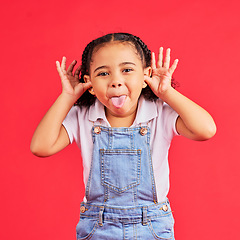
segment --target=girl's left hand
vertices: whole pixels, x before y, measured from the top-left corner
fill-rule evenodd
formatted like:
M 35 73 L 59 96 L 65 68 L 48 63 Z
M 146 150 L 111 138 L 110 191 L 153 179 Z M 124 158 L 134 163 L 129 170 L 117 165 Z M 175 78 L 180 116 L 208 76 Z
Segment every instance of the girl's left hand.
M 171 88 L 171 83 L 172 75 L 174 72 L 176 68 L 178 63 L 178 59 L 176 59 L 173 63 L 171 67 L 170 66 L 170 48 L 167 49 L 165 58 L 163 61 L 163 50 L 162 46 L 159 50 L 159 54 L 157 64 L 156 66 L 155 54 L 152 51 L 152 65 L 151 63 L 152 71 L 152 77 L 146 76 L 145 77 L 145 82 L 147 83 L 154 93 L 154 94 L 160 98 L 162 98 L 167 91 Z

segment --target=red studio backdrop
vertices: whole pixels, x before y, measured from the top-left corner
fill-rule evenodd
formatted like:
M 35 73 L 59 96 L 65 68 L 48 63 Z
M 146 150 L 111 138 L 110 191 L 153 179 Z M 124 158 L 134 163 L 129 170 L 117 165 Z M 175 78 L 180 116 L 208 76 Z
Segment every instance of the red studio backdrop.
M 216 240 L 239 239 L 240 190 L 239 171 L 240 165 L 239 150 L 240 116 L 239 109 L 240 69 L 239 65 L 240 47 L 240 4 L 238 0 L 219 1 L 203 0 L 164 1 L 160 0 L 145 1 L 137 0 L 131 1 L 127 0 L 115 1 L 80 0 L 65 1 L 39 0 L 33 1 L 27 0 L 2 2 L 0 11 L 1 23 L 1 125 L 0 144 L 1 148 L 0 175 L 0 239 L 7 240 L 20 239 L 28 240 L 32 239 L 71 240 L 76 239 L 75 228 L 79 217 L 80 205 L 84 192 L 82 176 L 81 154 L 75 143 L 54 156 L 47 158 L 38 158 L 31 154 L 29 148 L 32 135 L 41 118 L 61 92 L 61 85 L 55 65 L 55 60 L 60 60 L 63 55 L 67 57 L 68 63 L 75 59 L 80 62 L 83 49 L 89 41 L 104 34 L 121 31 L 129 32 L 141 37 L 147 44 L 151 50 L 157 52 L 160 46 L 172 48 L 172 58 L 178 58 L 180 62 L 174 76 L 180 84 L 179 91 L 208 110 L 215 119 L 218 131 L 214 138 L 205 142 L 195 142 L 178 136 L 173 140 L 169 155 L 171 184 L 169 196 L 175 219 L 175 235 L 177 240 Z

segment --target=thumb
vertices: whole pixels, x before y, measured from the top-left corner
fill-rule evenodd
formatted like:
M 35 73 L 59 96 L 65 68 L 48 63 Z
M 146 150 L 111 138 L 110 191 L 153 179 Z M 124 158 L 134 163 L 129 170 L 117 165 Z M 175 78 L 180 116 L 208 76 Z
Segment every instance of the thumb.
M 80 83 L 76 86 L 76 90 L 81 92 L 81 94 L 82 94 L 93 85 L 92 84 L 91 82 L 86 82 L 88 83 Z
M 154 83 L 153 79 L 150 77 L 146 75 L 144 75 L 144 80 L 147 84 L 153 91 L 155 85 L 156 88 L 155 84 L 156 86 L 156 83 Z
M 151 84 L 151 77 L 147 76 L 149 75 L 144 75 L 144 83 L 145 81 L 148 85 Z

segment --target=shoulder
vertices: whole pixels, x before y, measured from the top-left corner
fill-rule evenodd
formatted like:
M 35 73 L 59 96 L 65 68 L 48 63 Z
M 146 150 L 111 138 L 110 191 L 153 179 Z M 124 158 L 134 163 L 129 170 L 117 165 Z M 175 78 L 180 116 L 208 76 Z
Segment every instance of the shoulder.
M 156 121 L 156 125 L 158 130 L 163 133 L 164 138 L 168 140 L 169 143 L 173 137 L 173 136 L 178 135 L 177 131 L 176 130 L 176 123 L 178 116 L 179 116 L 177 112 L 173 109 L 165 102 L 160 99 L 158 99 L 154 101 L 154 102 L 157 114 L 155 119 Z
M 85 118 L 86 116 L 87 113 L 88 115 L 89 108 L 88 108 L 84 106 L 82 106 L 74 105 L 70 110 L 67 116 L 67 118 L 73 118 L 71 119 L 76 118 L 74 119 L 78 118 L 76 119 L 83 117 Z
M 87 115 L 87 108 L 85 107 L 73 106 L 68 113 L 63 122 L 63 126 L 64 125 L 66 129 L 72 129 L 73 133 L 77 128 L 78 130 L 80 123 L 82 124 L 89 118 L 85 115 Z
M 176 114 L 175 110 L 171 108 L 168 104 L 160 99 L 157 99 L 155 102 L 156 107 L 158 112 L 158 116 L 161 115 L 164 117 L 165 116 L 171 115 L 172 114 Z
M 81 124 L 85 122 L 94 122 L 98 120 L 100 118 L 104 119 L 105 117 L 105 112 L 104 107 L 99 101 L 95 101 L 95 103 L 89 107 L 76 105 L 71 108 L 67 116 L 68 119 L 74 119 L 81 123 Z
M 141 96 L 139 100 L 138 106 L 138 110 L 136 118 L 136 122 L 137 124 L 147 122 L 151 121 L 150 120 L 162 118 L 162 114 L 164 109 L 164 102 L 160 99 L 155 100 L 153 101 L 146 99 L 142 96 Z

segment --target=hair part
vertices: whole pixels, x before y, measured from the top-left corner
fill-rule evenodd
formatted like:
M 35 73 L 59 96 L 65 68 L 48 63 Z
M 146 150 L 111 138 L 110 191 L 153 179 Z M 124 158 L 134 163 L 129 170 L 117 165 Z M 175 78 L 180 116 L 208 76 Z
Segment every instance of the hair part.
M 144 68 L 151 66 L 151 52 L 148 48 L 146 44 L 138 37 L 128 33 L 111 33 L 98 38 L 90 42 L 86 47 L 83 52 L 82 57 L 81 73 L 80 82 L 84 82 L 84 75 L 89 75 L 90 69 L 90 62 L 91 64 L 93 54 L 102 47 L 108 43 L 113 42 L 128 43 L 135 48 L 143 64 Z M 82 96 L 77 100 L 76 105 L 81 106 L 85 106 L 90 107 L 95 101 L 97 97 L 93 95 L 87 91 L 82 94 Z M 147 87 L 142 89 L 141 95 L 142 95 L 148 100 L 153 101 L 159 98 L 152 92 L 152 91 L 148 85 Z M 175 86 L 172 80 L 172 86 Z

